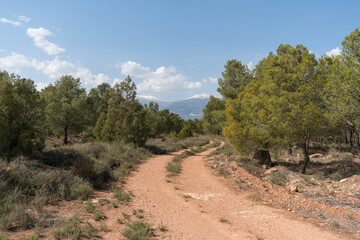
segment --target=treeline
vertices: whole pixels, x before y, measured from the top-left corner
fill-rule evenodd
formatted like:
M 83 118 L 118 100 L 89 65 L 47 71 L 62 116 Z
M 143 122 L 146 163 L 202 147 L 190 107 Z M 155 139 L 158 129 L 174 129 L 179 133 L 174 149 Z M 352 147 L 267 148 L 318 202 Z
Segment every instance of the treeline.
M 356 153 L 360 148 L 360 32 L 357 28 L 343 40 L 341 54 L 337 56 L 323 56 L 319 59 L 303 45 L 290 46 L 281 44 L 275 53 L 270 52 L 268 56 L 260 61 L 254 69 L 250 69 L 239 61 L 235 60 L 228 61 L 220 79 L 218 91 L 223 97 L 223 99 L 212 98 L 204 110 L 204 121 L 214 121 L 210 127 L 218 126 L 231 144 L 240 153 L 260 152 L 267 161 L 267 166 L 271 164 L 270 150 L 285 149 L 291 150 L 294 146 L 301 148 L 305 159 L 301 162 L 300 171 L 304 173 L 309 162 L 309 148 L 310 144 L 321 146 L 331 143 L 348 143 Z
M 41 91 L 37 91 L 36 86 L 33 80 L 0 71 L 0 156 L 10 157 L 19 154 L 27 155 L 44 148 L 44 141 L 47 136 L 57 136 L 63 139 L 64 144 L 69 144 L 69 135 L 77 135 L 84 141 L 95 141 L 108 142 L 119 141 L 133 143 L 139 146 L 143 146 L 149 137 L 158 137 L 165 134 L 173 137 L 184 138 L 191 136 L 196 133 L 202 133 L 202 123 L 199 119 L 184 121 L 178 114 L 172 113 L 167 110 L 159 110 L 158 104 L 152 102 L 147 105 L 140 104 L 136 97 L 136 86 L 129 76 L 124 80 L 112 87 L 106 83 L 101 84 L 87 92 L 81 85 L 80 79 L 68 75 L 62 77 L 54 83 L 49 85 Z

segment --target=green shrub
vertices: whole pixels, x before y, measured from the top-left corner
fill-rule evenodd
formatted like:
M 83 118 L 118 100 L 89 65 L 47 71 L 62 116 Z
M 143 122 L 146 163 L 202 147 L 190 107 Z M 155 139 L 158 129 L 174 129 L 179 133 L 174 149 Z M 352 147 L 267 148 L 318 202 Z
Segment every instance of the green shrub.
M 30 237 L 26 239 L 28 240 L 38 240 L 40 238 L 41 234 L 41 232 L 37 229 L 30 235 Z
M 171 173 L 172 174 L 179 174 L 181 171 L 181 163 L 176 163 L 168 162 L 167 166 L 166 167 L 167 171 Z
M 124 191 L 120 188 L 116 188 L 114 191 L 114 197 L 119 201 L 125 203 L 130 202 L 131 198 L 133 194 L 130 192 L 126 192 Z
M 102 212 L 98 210 L 94 210 L 93 215 L 94 213 L 94 219 L 95 221 L 99 221 L 103 219 L 106 219 L 107 217 Z
M 7 236 L 3 233 L 0 233 L 0 240 L 8 240 Z
M 93 238 L 92 239 L 96 236 L 96 235 L 98 231 L 88 222 L 86 222 L 85 226 L 82 226 L 80 222 L 80 218 L 76 215 L 75 215 L 68 221 L 59 227 L 54 229 L 52 232 L 52 235 L 56 240 L 60 240 L 65 238 L 69 239 Z
M 35 220 L 33 216 L 26 210 L 25 206 L 19 205 L 14 205 L 9 207 L 12 208 L 8 214 L 1 214 L 0 219 L 0 223 L 4 229 L 9 230 L 18 229 L 29 229 L 34 226 L 35 222 Z
M 84 183 L 79 183 L 79 185 L 76 185 L 71 188 L 71 196 L 75 199 L 81 200 L 85 200 L 89 199 L 91 195 L 93 190 L 91 186 L 87 183 L 86 182 Z
M 270 176 L 270 180 L 275 184 L 279 185 L 283 185 L 285 183 L 286 177 L 284 173 L 280 171 L 273 171 L 275 172 L 271 172 Z
M 163 224 L 160 224 L 158 227 L 159 230 L 163 232 L 164 232 L 168 231 L 167 226 Z
M 343 178 L 341 174 L 339 172 L 335 172 L 329 175 L 330 179 L 337 181 L 341 180 Z
M 146 144 L 146 148 L 150 150 L 153 149 L 156 151 L 152 153 L 159 154 L 163 154 L 165 153 L 179 151 L 179 150 L 189 148 L 193 146 L 203 146 L 209 143 L 209 138 L 210 137 L 201 135 L 199 136 L 198 136 L 187 138 L 183 140 L 178 140 L 169 138 L 169 135 L 166 140 L 158 139 L 149 139 Z
M 23 157 L 13 158 L 10 163 L 0 159 L 0 227 L 5 229 L 12 228 L 28 228 L 32 226 L 34 221 L 33 217 L 25 210 L 25 205 L 30 204 L 40 213 L 44 204 L 55 204 L 58 200 L 84 199 L 88 198 L 92 191 L 91 185 L 86 181 L 77 176 L 74 176 L 70 171 L 54 169 Z M 27 196 L 35 196 L 31 202 Z
M 86 205 L 85 210 L 90 213 L 94 213 L 94 212 L 96 208 L 93 204 L 92 202 L 88 201 Z
M 218 148 L 210 153 L 209 156 L 224 154 L 228 156 L 230 156 L 234 154 L 233 148 L 231 146 L 228 142 L 225 142 L 225 143 L 222 147 Z
M 136 221 L 138 222 L 129 223 L 126 229 L 122 231 L 123 236 L 131 240 L 145 240 L 149 238 L 152 235 L 150 225 L 147 223 L 140 221 Z

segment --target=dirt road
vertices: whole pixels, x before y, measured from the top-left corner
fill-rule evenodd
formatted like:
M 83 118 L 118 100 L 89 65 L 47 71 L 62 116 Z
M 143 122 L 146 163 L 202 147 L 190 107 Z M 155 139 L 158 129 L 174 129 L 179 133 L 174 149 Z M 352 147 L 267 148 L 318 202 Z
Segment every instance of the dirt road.
M 145 216 L 148 222 L 155 226 L 162 224 L 167 225 L 168 231 L 160 234 L 157 238 L 166 239 L 282 239 L 286 240 L 295 239 L 317 240 L 350 239 L 347 235 L 324 229 L 312 223 L 293 213 L 254 203 L 247 199 L 246 195 L 234 189 L 233 185 L 229 181 L 220 176 L 216 176 L 214 172 L 203 158 L 214 149 L 184 159 L 182 164 L 183 168 L 179 176 L 170 178 L 171 182 L 167 181 L 165 165 L 173 158 L 174 154 L 157 156 L 147 160 L 139 166 L 138 172 L 128 179 L 125 189 L 133 191 L 135 197 L 130 205 L 134 208 L 140 208 L 145 210 Z

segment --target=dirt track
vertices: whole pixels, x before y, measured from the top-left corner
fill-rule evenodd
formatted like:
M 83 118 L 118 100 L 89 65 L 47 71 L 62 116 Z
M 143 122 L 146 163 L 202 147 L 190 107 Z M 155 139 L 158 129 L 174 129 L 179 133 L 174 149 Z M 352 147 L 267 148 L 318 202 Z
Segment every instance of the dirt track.
M 138 171 L 127 180 L 126 189 L 133 191 L 135 196 L 131 204 L 134 209 L 144 209 L 146 220 L 153 225 L 166 224 L 168 231 L 160 234 L 157 238 L 166 239 L 284 239 L 299 239 L 314 240 L 324 239 L 328 240 L 335 239 L 352 239 L 345 235 L 337 232 L 324 229 L 312 223 L 293 213 L 257 204 L 247 199 L 246 195 L 234 189 L 233 184 L 222 177 L 215 175 L 214 170 L 208 167 L 204 157 L 214 149 L 184 159 L 182 164 L 183 168 L 179 176 L 170 178 L 171 182 L 166 181 L 167 177 L 166 165 L 175 155 L 163 155 L 154 157 L 145 161 L 139 167 Z M 114 232 L 104 237 L 107 239 L 115 239 Z

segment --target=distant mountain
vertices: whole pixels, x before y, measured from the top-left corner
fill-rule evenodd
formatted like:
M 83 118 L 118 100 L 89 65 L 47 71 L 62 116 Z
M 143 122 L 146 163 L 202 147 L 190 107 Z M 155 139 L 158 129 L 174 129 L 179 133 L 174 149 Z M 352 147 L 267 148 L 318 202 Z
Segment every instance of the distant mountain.
M 203 108 L 205 107 L 209 100 L 209 98 L 200 96 L 202 97 L 196 98 L 195 97 L 179 101 L 171 102 L 158 101 L 154 99 L 153 101 L 158 103 L 159 105 L 159 109 L 161 110 L 165 109 L 169 109 L 170 111 L 171 112 L 179 114 L 181 118 L 185 119 L 185 120 L 198 118 L 202 118 L 203 114 Z M 144 104 L 148 104 L 152 100 L 141 97 L 138 97 L 140 103 Z

